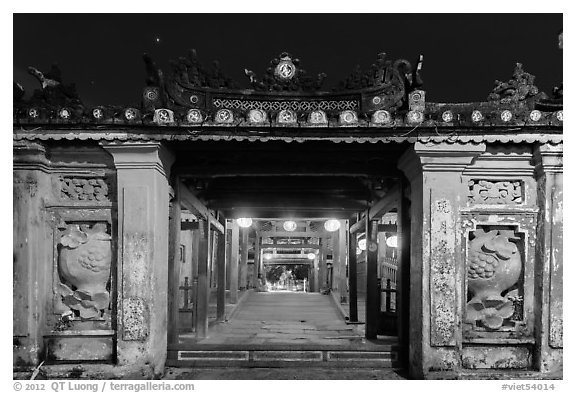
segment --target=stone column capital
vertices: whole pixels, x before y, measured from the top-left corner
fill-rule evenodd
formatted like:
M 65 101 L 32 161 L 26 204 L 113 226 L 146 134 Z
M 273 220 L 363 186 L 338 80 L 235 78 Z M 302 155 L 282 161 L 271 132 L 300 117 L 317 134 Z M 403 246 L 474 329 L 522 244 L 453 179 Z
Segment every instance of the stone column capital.
M 112 155 L 117 170 L 130 169 L 155 169 L 168 178 L 170 174 L 170 168 L 174 161 L 174 156 L 166 146 L 159 142 L 101 142 L 102 147 Z
M 430 143 L 416 142 L 413 147 L 403 154 L 398 163 L 398 168 L 404 172 L 409 179 L 412 179 L 423 172 L 462 172 L 467 166 L 471 164 L 474 158 L 485 152 L 487 146 L 483 143 L 477 144 L 441 143 Z
M 545 174 L 554 173 L 563 173 L 563 143 L 556 144 L 544 143 L 536 146 L 534 150 L 534 155 L 536 171 L 536 176 L 540 177 Z
M 29 141 L 15 141 L 13 144 L 13 170 L 41 170 L 45 172 L 49 172 L 50 161 L 46 157 L 46 147 L 41 143 Z

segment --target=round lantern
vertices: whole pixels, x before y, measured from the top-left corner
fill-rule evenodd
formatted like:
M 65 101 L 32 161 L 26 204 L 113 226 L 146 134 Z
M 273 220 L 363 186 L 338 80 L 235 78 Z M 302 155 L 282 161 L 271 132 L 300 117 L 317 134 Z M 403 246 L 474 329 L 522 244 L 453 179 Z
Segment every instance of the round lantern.
M 386 239 L 386 244 L 388 247 L 397 248 L 398 244 L 398 237 L 395 235 L 391 236 Z
M 365 238 L 358 240 L 358 247 L 361 251 L 365 251 L 366 249 L 366 245 L 367 243 Z
M 308 253 L 307 256 L 308 259 L 313 260 L 316 258 L 316 254 L 314 253 Z
M 337 231 L 340 227 L 340 223 L 339 221 L 334 219 L 329 219 L 331 220 L 327 220 L 324 224 L 324 228 L 329 232 L 333 232 Z
M 288 220 L 290 221 L 285 221 L 283 224 L 283 228 L 287 231 L 291 232 L 296 230 L 297 226 L 297 223 L 294 221 Z
M 236 220 L 238 225 L 243 228 L 247 228 L 251 226 L 252 224 L 252 219 L 250 218 L 239 218 Z

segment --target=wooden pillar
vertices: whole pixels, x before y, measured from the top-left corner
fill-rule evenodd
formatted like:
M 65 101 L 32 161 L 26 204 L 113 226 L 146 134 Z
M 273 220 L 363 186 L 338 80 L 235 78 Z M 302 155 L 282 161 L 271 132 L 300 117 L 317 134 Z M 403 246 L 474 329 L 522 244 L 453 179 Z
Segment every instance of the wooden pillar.
M 181 216 L 181 209 L 179 197 L 179 180 L 177 177 L 173 182 L 174 196 L 170 204 L 169 221 L 169 255 L 168 262 L 169 266 L 168 287 L 168 343 L 173 344 L 178 343 L 179 317 L 180 299 L 180 275 L 181 263 L 179 259 L 180 252 Z
M 198 283 L 198 261 L 200 242 L 199 243 L 200 237 L 198 229 L 194 229 L 196 230 L 192 230 L 192 251 L 191 282 L 193 287 L 192 294 L 192 298 L 191 300 L 193 304 L 196 304 L 197 292 L 196 288 Z M 194 318 L 193 321 L 194 324 Z
M 378 222 L 374 220 L 371 221 L 366 218 L 366 237 L 367 241 L 366 252 L 366 293 L 365 338 L 374 339 L 377 335 L 378 321 L 380 313 L 380 291 L 378 287 L 378 245 L 377 241 L 378 231 Z
M 239 267 L 239 289 L 244 290 L 248 288 L 247 259 L 248 261 L 248 240 L 249 228 L 242 228 L 240 232 L 241 232 L 241 236 L 240 251 L 241 251 Z
M 341 220 L 341 225 L 338 231 L 338 241 L 337 245 L 338 253 L 338 267 L 339 265 L 338 273 L 335 277 L 338 282 L 338 286 L 340 298 L 340 302 L 347 302 L 347 280 L 346 271 L 347 233 L 347 223 L 345 220 Z
M 410 312 L 409 308 L 410 302 L 410 231 L 411 233 L 409 212 L 410 206 L 410 201 L 404 194 L 406 182 L 404 179 L 401 183 L 401 195 L 397 215 L 397 234 L 398 238 L 397 251 L 396 294 L 396 308 L 398 336 L 399 344 L 408 349 L 409 341 L 409 318 Z M 403 361 L 408 359 L 399 359 Z
M 231 226 L 231 237 L 230 266 L 229 264 L 230 270 L 230 281 L 229 285 L 230 291 L 230 302 L 235 305 L 238 301 L 238 269 L 239 235 L 239 227 L 236 221 L 232 221 Z
M 322 291 L 323 289 L 327 289 L 327 277 L 326 244 L 326 239 L 321 238 L 319 241 L 320 242 L 319 263 L 319 268 L 318 291 Z
M 348 252 L 348 275 L 349 297 L 349 314 L 350 322 L 358 322 L 357 288 L 357 255 L 356 251 L 357 247 L 357 242 L 356 233 L 349 233 Z
M 258 282 L 259 276 L 261 273 L 263 277 L 263 270 L 261 264 L 261 242 L 262 240 L 260 236 L 257 236 L 255 242 L 254 261 L 255 281 L 255 285 L 258 286 L 259 280 Z
M 209 284 L 209 275 L 210 241 L 210 226 L 208 220 L 200 220 L 198 231 L 199 237 L 198 260 L 198 273 L 196 291 L 196 301 L 194 307 L 196 334 L 196 339 L 201 339 L 206 337 L 208 332 L 208 320 L 209 298 L 210 289 Z
M 219 233 L 217 236 L 218 239 L 217 244 L 217 253 L 216 257 L 217 275 L 217 321 L 223 321 L 225 316 L 226 294 L 226 238 L 227 230 L 225 229 L 223 234 Z

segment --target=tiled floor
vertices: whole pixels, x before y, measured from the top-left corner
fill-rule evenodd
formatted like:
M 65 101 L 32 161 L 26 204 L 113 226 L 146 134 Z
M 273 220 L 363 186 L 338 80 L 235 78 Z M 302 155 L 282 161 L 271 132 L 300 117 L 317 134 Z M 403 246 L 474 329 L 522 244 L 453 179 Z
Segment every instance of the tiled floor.
M 228 321 L 211 326 L 208 337 L 193 344 L 260 345 L 300 345 L 339 346 L 361 345 L 365 343 L 363 325 L 347 325 L 328 295 L 316 293 L 288 292 L 249 292 L 247 297 Z M 193 339 L 193 335 L 181 335 L 181 342 L 185 342 Z

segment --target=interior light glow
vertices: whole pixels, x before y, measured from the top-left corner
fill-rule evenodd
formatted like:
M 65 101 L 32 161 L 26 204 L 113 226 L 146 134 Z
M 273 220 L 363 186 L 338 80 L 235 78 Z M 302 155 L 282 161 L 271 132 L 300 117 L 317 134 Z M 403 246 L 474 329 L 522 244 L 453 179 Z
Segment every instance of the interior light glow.
M 250 218 L 239 218 L 236 220 L 238 225 L 243 228 L 247 228 L 251 226 L 252 224 L 252 219 Z
M 386 243 L 388 247 L 397 248 L 398 244 L 398 237 L 395 235 L 391 236 L 386 239 Z
M 308 253 L 307 257 L 309 258 L 307 259 L 314 260 L 316 258 L 316 254 L 314 253 Z
M 324 224 L 324 228 L 329 232 L 333 232 L 337 231 L 340 227 L 340 223 L 338 220 L 334 219 L 329 219 L 331 220 L 327 220 Z
M 294 221 L 288 220 L 283 223 L 283 228 L 287 231 L 291 232 L 296 230 L 297 227 L 297 223 Z

